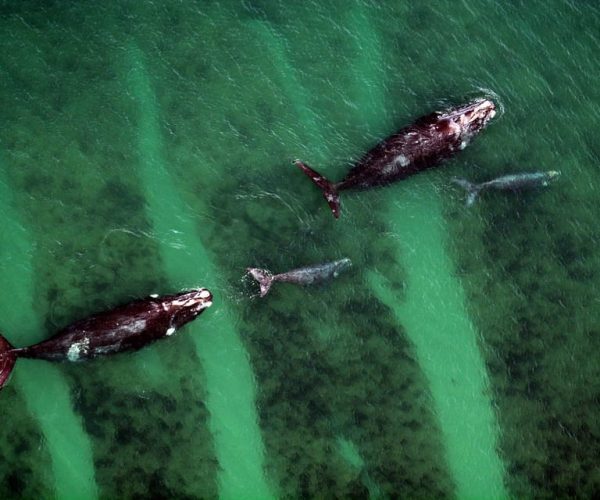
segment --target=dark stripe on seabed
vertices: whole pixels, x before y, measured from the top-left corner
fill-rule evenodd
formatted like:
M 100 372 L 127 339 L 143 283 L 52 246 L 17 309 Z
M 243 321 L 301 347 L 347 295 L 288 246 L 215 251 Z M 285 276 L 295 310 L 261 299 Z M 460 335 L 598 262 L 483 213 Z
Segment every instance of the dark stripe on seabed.
M 499 431 L 489 391 L 488 377 L 477 340 L 477 333 L 470 320 L 461 283 L 456 279 L 454 266 L 445 249 L 446 227 L 441 208 L 441 201 L 433 185 L 423 176 L 412 184 L 412 192 L 403 194 L 402 203 L 394 202 L 389 205 L 389 237 L 407 271 L 405 289 L 400 296 L 386 287 L 384 276 L 373 272 L 369 278 L 377 296 L 388 304 L 405 326 L 407 335 L 415 347 L 418 362 L 429 383 L 433 406 L 441 429 L 448 465 L 456 482 L 458 498 L 478 498 L 503 499 L 508 497 L 504 485 L 504 466 L 496 451 Z
M 598 343 L 598 311 L 596 294 L 592 293 L 598 281 L 600 262 L 596 246 L 600 236 L 596 206 L 597 193 L 580 188 L 577 192 L 564 190 L 544 197 L 532 195 L 486 205 L 483 221 L 475 220 L 465 223 L 462 204 L 453 205 L 450 220 L 463 221 L 452 227 L 463 278 L 484 339 L 491 348 L 485 352 L 503 430 L 501 445 L 507 465 L 509 489 L 517 497 L 591 497 L 598 492 L 599 484 L 592 471 L 597 469 L 600 446 L 598 439 L 600 428 L 596 410 L 600 401 L 598 386 L 591 383 L 598 378 L 598 362 L 593 353 Z M 569 207 L 569 218 L 565 218 L 564 207 Z
M 40 443 L 44 442 L 43 426 L 27 404 L 28 396 L 19 380 L 19 370 L 26 368 L 17 366 L 10 380 L 0 393 L 0 414 L 2 418 L 0 429 L 0 498 L 31 498 L 50 497 L 54 494 L 53 483 L 45 479 L 52 476 L 52 459 L 51 450 L 47 447 L 40 447 Z M 3 278 L 3 285 L 0 289 L 0 333 L 15 344 L 28 331 L 33 336 L 39 333 L 30 330 L 36 326 L 35 313 L 32 308 L 34 299 L 28 292 L 32 286 L 29 275 L 30 266 L 29 257 L 32 249 L 29 241 L 25 241 L 22 223 L 17 220 L 15 208 L 12 204 L 11 190 L 6 182 L 7 176 L 0 170 L 0 212 L 2 216 L 2 230 L 0 234 L 0 273 Z M 6 161 L 0 160 L 0 169 L 6 169 Z M 23 315 L 27 310 L 31 315 Z
M 51 332 L 71 321 L 146 293 L 171 291 L 165 282 L 156 242 L 145 236 L 150 230 L 132 166 L 135 158 L 130 153 L 137 145 L 125 113 L 114 112 L 129 109 L 129 104 L 115 90 L 110 71 L 101 72 L 108 80 L 87 78 L 90 67 L 110 69 L 113 53 L 104 44 L 109 37 L 98 43 L 87 33 L 78 32 L 86 26 L 65 15 L 63 28 L 52 27 L 61 37 L 79 39 L 78 49 L 86 51 L 86 64 L 71 67 L 71 54 L 59 46 L 38 46 L 52 59 L 51 73 L 65 85 L 48 87 L 45 82 L 29 79 L 26 103 L 43 103 L 42 109 L 31 108 L 47 117 L 52 127 L 39 127 L 39 120 L 32 116 L 25 146 L 19 152 L 21 158 L 29 155 L 18 175 L 15 188 L 28 194 L 27 209 L 35 240 L 43 251 L 36 255 L 38 308 L 49 311 L 45 331 Z M 204 406 L 202 376 L 151 379 L 144 371 L 143 363 L 158 352 L 164 359 L 165 373 L 182 373 L 185 369 L 178 366 L 196 366 L 197 360 L 184 346 L 190 341 L 183 336 L 162 344 L 160 351 L 152 347 L 133 355 L 126 354 L 85 364 L 60 366 L 71 376 L 76 408 L 81 412 L 86 430 L 92 438 L 98 485 L 102 496 L 114 497 L 156 494 L 168 496 L 216 496 L 216 464 Z M 41 77 L 47 78 L 48 66 L 39 67 Z M 21 138 L 16 131 L 12 143 L 18 144 Z M 79 89 L 78 93 L 66 93 L 73 88 Z
M 94 361 L 88 364 L 63 365 L 76 387 L 75 402 L 84 419 L 84 425 L 94 444 L 97 482 L 102 495 L 112 496 L 144 494 L 160 491 L 168 495 L 191 491 L 208 496 L 216 494 L 214 453 L 206 424 L 208 416 L 203 404 L 194 402 L 201 389 L 192 378 L 148 378 L 137 360 L 149 359 L 153 363 L 154 346 L 141 353 Z M 50 210 L 41 203 L 27 208 L 39 224 L 37 238 L 43 248 L 52 248 L 37 260 L 39 294 L 52 312 L 47 321 L 47 331 L 53 331 L 62 325 L 140 294 L 165 291 L 161 278 L 155 243 L 141 235 L 149 230 L 144 218 L 143 205 L 132 182 L 122 179 L 101 185 L 93 197 L 89 193 L 90 185 L 84 181 L 80 184 L 71 179 L 73 190 L 64 190 L 64 179 L 57 175 L 43 183 L 48 189 L 42 193 L 32 186 L 27 187 L 33 199 L 58 201 L 61 208 Z M 180 349 L 177 355 L 164 344 L 161 353 L 167 358 L 163 372 L 180 373 L 182 364 L 196 364 L 189 349 Z M 189 461 L 167 460 L 172 454 L 196 459 L 196 465 L 205 461 L 205 467 L 194 467 L 193 473 L 187 470 Z M 114 228 L 132 227 L 132 232 L 109 232 Z M 89 191 L 85 200 L 78 199 L 78 193 Z M 83 212 L 73 211 L 73 206 L 84 207 Z M 47 229 L 62 227 L 53 233 Z M 178 347 L 188 342 L 183 338 Z M 155 270 L 150 277 L 147 269 Z
M 393 260 L 385 249 L 368 250 L 367 262 L 362 251 L 369 246 L 336 231 L 323 238 L 324 228 L 314 224 L 311 237 L 301 230 L 289 231 L 296 225 L 289 212 L 282 213 L 277 199 L 249 199 L 237 206 L 237 216 L 230 233 L 253 245 L 227 254 L 229 262 L 265 256 L 261 264 L 277 269 L 295 256 L 310 261 L 310 249 L 319 248 L 317 255 L 348 249 L 343 253 L 353 259 L 355 266 L 347 275 L 324 287 L 302 288 L 281 284 L 272 290 L 266 299 L 248 302 L 244 312 L 244 336 L 255 370 L 259 388 L 257 404 L 267 452 L 266 466 L 284 496 L 335 494 L 342 496 L 365 495 L 374 488 L 385 494 L 397 494 L 409 497 L 448 497 L 454 489 L 443 459 L 439 432 L 430 411 L 428 390 L 408 344 L 389 310 L 374 299 L 360 278 L 361 268 L 381 259 L 393 267 Z M 359 467 L 340 452 L 340 441 L 354 444 L 365 465 Z M 289 228 L 278 236 L 285 245 L 273 256 L 268 227 Z M 230 249 L 231 245 L 222 235 L 219 244 Z M 257 233 L 265 233 L 263 238 L 245 237 Z M 215 199 L 224 200 L 222 193 L 214 192 Z M 223 217 L 232 209 L 223 206 Z M 371 212 L 363 216 L 373 222 Z
M 330 479 L 325 473 L 319 481 L 319 466 L 308 464 L 304 475 L 294 475 L 294 460 L 290 458 L 286 472 L 294 477 L 284 480 L 296 495 L 303 488 L 316 488 L 328 484 L 332 486 L 348 473 L 344 468 L 352 468 L 358 483 L 344 487 L 363 489 L 367 487 L 371 496 L 381 492 L 411 496 L 448 496 L 453 489 L 452 481 L 448 477 L 435 421 L 426 402 L 428 398 L 416 396 L 429 393 L 425 381 L 410 354 L 410 350 L 392 315 L 367 292 L 357 291 L 355 282 L 350 293 L 340 301 L 345 292 L 336 288 L 331 297 L 324 298 L 319 294 L 315 305 L 312 291 L 285 290 L 293 310 L 279 310 L 275 317 L 269 316 L 269 321 L 280 326 L 269 330 L 264 323 L 257 327 L 257 331 L 267 331 L 285 346 L 278 355 L 290 362 L 288 358 L 297 359 L 296 349 L 306 349 L 311 360 L 308 365 L 294 366 L 298 375 L 280 373 L 283 396 L 260 393 L 268 401 L 285 398 L 286 390 L 297 395 L 299 409 L 291 412 L 296 416 L 304 414 L 306 428 L 312 424 L 330 431 L 329 445 L 332 450 L 338 450 L 337 442 L 352 442 L 364 462 L 363 470 L 358 470 L 333 451 L 321 468 L 329 471 Z M 318 247 L 323 255 L 346 249 L 343 255 L 351 257 L 356 267 L 363 267 L 364 255 L 356 256 L 357 248 L 367 249 L 373 264 L 395 270 L 393 274 L 399 274 L 393 258 L 374 249 L 374 240 L 368 236 L 378 232 L 372 227 L 376 214 L 369 206 L 365 212 L 353 212 L 352 228 L 345 226 L 346 234 L 328 227 L 310 227 L 316 241 L 307 241 L 295 251 L 290 249 L 289 254 L 307 258 L 306 248 Z M 264 22 L 260 31 L 255 30 L 265 41 L 276 65 L 286 76 L 294 74 L 294 68 L 284 48 L 300 60 L 308 40 L 297 29 L 275 32 Z M 319 141 L 312 140 L 311 155 L 326 143 L 323 122 L 315 122 L 305 108 L 309 102 L 302 96 L 311 95 L 301 85 L 315 85 L 315 78 L 305 75 L 304 81 L 287 79 L 286 93 L 293 104 L 298 116 L 309 116 L 297 127 L 306 126 L 309 131 L 318 130 Z M 316 330 L 327 329 L 336 333 L 341 323 L 345 326 L 343 340 L 326 347 L 311 344 Z M 373 103 L 379 104 L 382 113 L 383 97 L 375 86 L 367 99 L 361 94 L 357 105 L 365 104 L 365 109 L 356 114 L 359 122 L 366 115 L 373 117 Z M 265 408 L 262 422 L 286 417 L 282 413 L 291 410 L 277 406 L 276 415 L 266 413 L 269 405 L 261 397 L 259 407 Z M 286 222 L 279 220 L 266 224 L 253 221 L 252 227 L 294 227 L 299 221 Z M 284 317 L 292 314 L 296 323 L 299 314 L 304 315 L 306 309 L 306 320 L 294 326 L 290 336 Z M 272 367 L 257 371 L 268 388 L 267 378 L 274 376 Z M 337 323 L 333 318 L 344 301 L 351 303 Z M 356 227 L 369 228 L 362 236 L 366 241 L 356 245 Z M 271 256 L 273 252 L 266 248 L 253 249 L 252 255 Z M 267 442 L 280 453 L 277 438 L 265 436 Z M 377 37 L 369 31 L 367 43 L 372 48 L 377 45 Z M 288 230 L 278 234 L 279 240 L 294 241 Z M 316 415 L 305 410 L 304 396 L 316 410 Z M 411 446 L 411 441 L 419 436 L 428 444 Z M 262 358 L 272 359 L 268 352 L 255 355 L 255 364 Z M 379 384 L 382 380 L 392 388 L 388 391 L 380 389 Z M 328 317 L 327 326 L 312 319 Z M 395 332 L 396 336 L 388 335 L 382 340 L 379 332 Z M 357 358 L 355 363 L 343 362 L 348 355 Z M 360 19 L 365 14 L 359 10 L 353 15 Z M 398 407 L 398 399 L 405 400 L 405 407 Z M 361 81 L 356 85 L 364 89 L 368 83 Z M 282 433 L 285 428 L 276 425 L 277 432 Z M 300 16 L 304 23 L 309 24 L 307 16 Z M 352 31 L 354 38 L 365 33 Z M 322 106 L 320 113 L 327 113 L 327 106 Z M 321 90 L 311 93 L 318 99 Z M 380 380 L 379 373 L 384 373 L 387 377 Z M 333 427 L 328 420 L 339 421 Z M 351 57 L 352 64 L 356 65 L 356 57 Z M 295 239 L 302 240 L 302 234 L 297 234 Z M 266 348 L 267 339 L 259 347 Z M 259 336 L 251 336 L 250 341 L 256 340 Z M 294 27 L 299 26 L 294 15 Z M 405 358 L 404 364 L 395 358 Z M 423 433 L 417 430 L 423 424 Z M 321 442 L 329 439 L 322 435 Z M 281 364 L 282 372 L 287 365 Z M 278 218 L 283 216 L 279 209 Z M 287 438 L 280 436 L 284 443 Z
M 360 328 L 351 326 L 355 318 L 348 318 L 349 345 L 331 349 L 336 354 L 328 354 L 328 339 L 338 339 L 337 320 L 315 321 L 353 300 L 347 296 L 338 300 L 337 282 L 329 289 L 297 289 L 285 285 L 275 288 L 266 302 L 247 304 L 240 328 L 258 377 L 259 391 L 257 404 L 267 451 L 267 471 L 283 495 L 320 494 L 324 491 L 365 494 L 371 487 L 387 493 L 398 491 L 415 496 L 449 496 L 454 489 L 443 464 L 439 435 L 427 404 L 427 389 L 402 336 L 387 309 L 376 303 L 359 313 Z M 177 43 L 163 45 L 155 60 L 165 62 L 164 85 L 169 84 L 169 102 L 162 107 L 172 111 L 163 117 L 170 133 L 162 134 L 172 147 L 165 150 L 181 152 L 182 144 L 189 144 L 186 154 L 173 155 L 170 166 L 188 180 L 190 193 L 203 193 L 203 202 L 191 195 L 185 200 L 199 216 L 198 223 L 218 260 L 222 281 L 235 285 L 248 263 L 269 265 L 279 271 L 297 255 L 307 263 L 349 249 L 360 270 L 366 263 L 362 251 L 372 245 L 367 240 L 357 245 L 355 230 L 347 237 L 333 232 L 327 218 L 322 226 L 301 208 L 296 211 L 312 223 L 308 228 L 289 208 L 302 205 L 288 189 L 280 167 L 290 149 L 271 136 L 273 130 L 289 130 L 290 125 L 274 116 L 284 116 L 285 110 L 259 100 L 253 105 L 244 94 L 237 94 L 234 104 L 222 97 L 224 77 L 228 83 L 250 70 L 240 53 L 232 74 L 221 60 L 216 63 L 221 72 L 210 74 L 212 60 L 191 60 L 182 65 L 176 58 Z M 202 171 L 197 151 L 199 141 L 220 151 L 214 170 Z M 341 450 L 340 442 L 353 444 L 365 465 L 359 468 Z M 372 227 L 374 215 L 368 206 L 364 214 L 356 214 L 356 227 Z M 287 77 L 289 66 L 281 57 L 282 43 L 270 46 L 284 70 L 272 78 Z M 297 79 L 287 79 L 298 111 L 305 107 L 300 90 L 296 94 Z M 271 42 L 275 36 L 267 27 L 254 25 L 252 32 Z M 373 301 L 365 291 L 345 314 Z M 205 76 L 203 81 L 184 79 L 170 68 L 180 68 L 180 73 Z M 188 104 L 202 95 L 198 113 L 190 113 Z M 377 330 L 395 332 L 380 343 Z M 384 315 L 371 331 L 371 315 Z M 369 263 L 388 262 L 387 255 L 378 255 Z M 380 390 L 384 382 L 392 386 L 393 391 Z M 380 372 L 391 378 L 392 382 L 378 378 Z M 347 359 L 355 360 L 355 367 L 347 368 Z M 406 406 L 398 406 L 401 399 L 411 402 Z M 243 113 L 231 108 L 243 104 Z M 262 150 L 269 151 L 269 156 L 261 157 Z M 371 345 L 362 354 L 365 341 Z M 416 430 L 424 420 L 424 431 Z M 389 463 L 381 459 L 391 454 Z M 244 196 L 237 196 L 244 185 Z M 360 374 L 367 371 L 369 381 Z M 368 428 L 369 419 L 377 423 Z
M 219 469 L 218 478 L 219 496 L 226 498 L 245 497 L 266 499 L 273 496 L 263 474 L 263 443 L 256 415 L 254 391 L 254 378 L 237 330 L 234 304 L 221 292 L 215 314 L 187 328 L 195 333 L 192 338 L 199 361 L 198 366 L 205 370 L 207 387 L 206 406 L 212 417 L 210 423 Z M 176 282 L 195 284 L 202 280 L 215 291 L 220 287 L 220 273 L 212 263 L 211 255 L 196 231 L 197 212 L 190 210 L 179 193 L 169 171 L 161 131 L 161 115 L 150 74 L 145 67 L 143 53 L 132 43 L 127 54 L 128 85 L 138 105 L 140 183 L 144 186 L 147 202 L 147 211 L 153 222 L 153 230 L 162 242 L 161 253 L 169 277 Z M 199 199 L 194 192 L 194 200 Z

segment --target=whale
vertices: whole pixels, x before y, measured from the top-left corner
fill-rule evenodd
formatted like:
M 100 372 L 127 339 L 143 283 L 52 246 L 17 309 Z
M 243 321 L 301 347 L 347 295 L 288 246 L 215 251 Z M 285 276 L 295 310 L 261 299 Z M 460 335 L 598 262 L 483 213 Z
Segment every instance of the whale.
M 204 287 L 170 295 L 160 296 L 154 295 L 119 306 L 111 310 L 99 313 L 75 322 L 64 328 L 50 338 L 34 345 L 20 348 L 14 347 L 0 334 L 0 389 L 6 384 L 17 358 L 31 358 L 52 361 L 66 361 L 77 362 L 126 351 L 137 350 L 159 339 L 173 335 L 179 328 L 193 320 L 206 309 L 212 305 L 212 293 Z
M 478 98 L 468 103 L 424 116 L 379 143 L 367 152 L 349 171 L 341 181 L 333 183 L 300 159 L 292 161 L 322 192 L 335 218 L 340 217 L 340 191 L 351 189 L 366 189 L 392 183 L 436 166 L 465 148 L 478 133 L 485 128 L 496 113 L 496 106 L 492 100 L 485 98 Z
M 476 200 L 482 191 L 492 189 L 503 191 L 517 191 L 548 186 L 550 182 L 560 176 L 560 171 L 553 171 L 522 173 L 518 173 L 503 176 L 481 183 L 474 183 L 464 179 L 456 178 L 450 179 L 453 183 L 461 187 L 467 191 L 466 205 L 471 206 Z
M 279 274 L 273 274 L 269 270 L 258 268 L 247 268 L 246 271 L 260 284 L 260 296 L 263 297 L 268 293 L 273 283 L 277 281 L 297 284 L 302 285 L 309 285 L 335 278 L 343 271 L 351 266 L 351 260 L 346 258 L 331 262 L 318 264 L 295 269 Z

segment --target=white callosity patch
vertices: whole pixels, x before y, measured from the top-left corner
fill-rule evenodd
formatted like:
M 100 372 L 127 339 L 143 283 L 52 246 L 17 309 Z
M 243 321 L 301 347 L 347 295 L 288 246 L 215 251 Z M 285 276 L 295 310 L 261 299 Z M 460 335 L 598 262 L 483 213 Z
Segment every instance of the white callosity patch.
M 81 359 L 84 355 L 88 353 L 89 349 L 90 342 L 89 338 L 85 337 L 79 342 L 76 342 L 71 345 L 68 350 L 67 357 L 69 361 L 77 361 Z
M 120 326 L 120 329 L 130 333 L 137 333 L 143 331 L 146 327 L 146 320 L 140 319 L 142 320 L 136 320 L 129 323 L 126 323 Z
M 451 130 L 451 133 L 456 137 L 460 136 L 464 128 L 460 125 L 462 124 L 457 123 L 453 120 L 449 120 L 448 122 L 448 126 Z M 465 124 L 462 125 L 466 128 Z
M 161 305 L 164 311 L 174 308 L 187 308 L 197 312 L 209 307 L 212 305 L 212 301 L 205 300 L 212 296 L 211 295 L 210 291 L 206 289 L 200 289 L 197 296 L 188 296 L 185 298 L 179 298 L 171 301 L 167 304 L 163 302 Z
M 400 154 L 394 158 L 394 163 L 400 166 L 401 167 L 405 167 L 409 165 L 410 161 L 405 155 L 401 154 Z
M 398 167 L 404 168 L 410 164 L 410 160 L 406 155 L 400 154 L 394 157 L 392 161 L 383 167 L 382 172 L 385 175 L 394 175 L 398 171 Z
M 395 162 L 393 161 L 383 167 L 382 172 L 382 174 L 386 175 L 390 175 L 394 174 L 397 170 L 397 166 Z
M 166 336 L 171 336 L 174 332 L 175 334 L 176 328 L 172 326 L 168 328 L 166 332 Z

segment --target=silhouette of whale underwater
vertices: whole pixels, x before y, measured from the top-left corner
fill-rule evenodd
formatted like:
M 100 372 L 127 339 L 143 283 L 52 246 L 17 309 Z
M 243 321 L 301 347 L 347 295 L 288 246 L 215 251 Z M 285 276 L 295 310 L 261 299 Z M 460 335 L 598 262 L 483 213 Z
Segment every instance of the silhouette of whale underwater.
M 464 179 L 454 178 L 450 181 L 468 191 L 467 192 L 466 206 L 471 206 L 476 200 L 482 191 L 491 189 L 502 191 L 519 191 L 548 186 L 550 182 L 560 177 L 560 171 L 547 171 L 545 172 L 535 172 L 511 174 L 498 177 L 488 181 L 477 184 Z
M 254 268 L 247 268 L 247 272 L 260 284 L 260 296 L 263 297 L 268 293 L 273 282 L 277 281 L 305 285 L 309 285 L 337 277 L 339 273 L 351 266 L 351 261 L 347 258 L 336 261 L 299 268 L 275 275 L 266 269 Z

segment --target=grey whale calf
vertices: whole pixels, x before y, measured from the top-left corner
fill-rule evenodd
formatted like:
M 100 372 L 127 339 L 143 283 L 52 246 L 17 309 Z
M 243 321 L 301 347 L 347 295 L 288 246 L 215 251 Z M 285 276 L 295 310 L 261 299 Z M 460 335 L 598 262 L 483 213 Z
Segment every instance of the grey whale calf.
M 465 179 L 453 178 L 451 182 L 465 189 L 467 192 L 466 206 L 471 206 L 476 200 L 481 192 L 488 189 L 493 189 L 503 191 L 515 191 L 547 186 L 550 181 L 557 178 L 561 173 L 557 171 L 549 171 L 545 172 L 519 173 L 499 177 L 486 182 L 478 183 L 473 183 Z
M 265 269 L 255 268 L 247 268 L 247 272 L 260 284 L 260 296 L 263 297 L 267 294 L 273 282 L 277 281 L 305 285 L 310 285 L 314 283 L 325 281 L 329 279 L 337 277 L 339 273 L 351 266 L 351 261 L 347 258 L 336 261 L 299 268 L 278 274 L 274 274 Z

